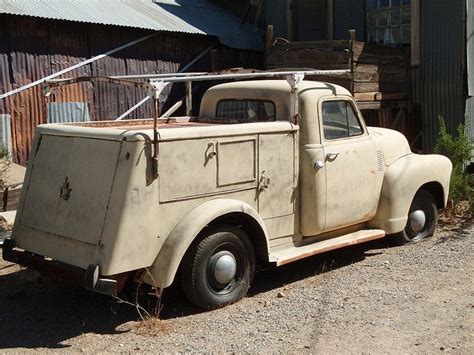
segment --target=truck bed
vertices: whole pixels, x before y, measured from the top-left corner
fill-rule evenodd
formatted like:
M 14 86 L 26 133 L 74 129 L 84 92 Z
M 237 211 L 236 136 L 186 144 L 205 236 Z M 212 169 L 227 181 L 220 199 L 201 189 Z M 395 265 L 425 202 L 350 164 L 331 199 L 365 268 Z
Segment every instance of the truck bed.
M 103 128 L 113 128 L 123 130 L 123 129 L 130 130 L 146 130 L 153 129 L 153 118 L 148 119 L 137 119 L 113 121 L 108 120 L 104 121 L 74 122 L 76 123 L 65 123 L 65 125 L 84 127 Z M 158 119 L 158 128 L 161 129 L 182 127 L 214 125 L 221 124 L 225 124 L 225 122 L 217 122 L 211 123 L 211 119 L 195 117 L 184 116 L 182 117 L 176 117 L 170 118 L 166 123 L 167 119 Z
M 198 117 L 174 117 L 167 122 L 166 119 L 160 119 L 157 125 L 158 136 L 159 141 L 207 137 L 267 133 L 298 130 L 298 127 L 287 121 L 260 122 L 242 123 L 237 121 Z M 39 134 L 93 138 L 104 139 L 108 140 L 145 141 L 153 140 L 153 119 L 143 119 L 139 120 L 103 121 L 96 121 L 76 123 L 46 124 L 38 126 L 37 130 Z

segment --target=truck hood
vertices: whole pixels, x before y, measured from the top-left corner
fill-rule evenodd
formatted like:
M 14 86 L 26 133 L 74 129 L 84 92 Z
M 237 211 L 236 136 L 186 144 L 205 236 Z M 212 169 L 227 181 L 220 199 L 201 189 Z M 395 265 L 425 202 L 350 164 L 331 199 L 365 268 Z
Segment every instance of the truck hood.
M 376 127 L 368 127 L 369 133 L 378 151 L 382 151 L 384 158 L 384 162 L 386 166 L 389 166 L 400 158 L 407 155 L 412 153 L 408 142 L 405 136 L 401 133 L 397 131 L 389 129 Z

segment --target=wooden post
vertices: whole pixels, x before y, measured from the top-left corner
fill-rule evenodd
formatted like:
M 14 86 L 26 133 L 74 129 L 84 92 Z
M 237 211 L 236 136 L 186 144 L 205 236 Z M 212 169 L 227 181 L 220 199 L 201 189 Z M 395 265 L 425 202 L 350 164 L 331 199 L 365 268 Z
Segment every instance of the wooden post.
M 420 65 L 420 0 L 412 0 L 411 3 L 411 66 Z
M 293 7 L 292 0 L 287 0 L 287 11 L 286 15 L 287 23 L 287 40 L 289 41 L 293 41 L 293 20 L 292 22 L 293 16 L 292 9 Z
M 191 81 L 187 81 L 185 84 L 185 88 L 186 96 L 185 100 L 186 102 L 186 116 L 192 117 L 192 83 Z
M 211 65 L 211 71 L 215 72 L 219 70 L 218 64 L 217 49 L 212 49 L 210 53 Z
M 273 25 L 268 25 L 267 28 L 266 43 L 266 47 L 267 53 L 268 53 L 273 43 Z
M 349 44 L 349 68 L 351 72 L 351 79 L 350 90 L 352 95 L 354 95 L 354 45 L 356 37 L 356 33 L 354 29 L 350 29 L 349 32 L 350 43 Z
M 327 0 L 327 27 L 328 25 L 327 32 L 327 40 L 332 41 L 334 38 L 334 0 Z

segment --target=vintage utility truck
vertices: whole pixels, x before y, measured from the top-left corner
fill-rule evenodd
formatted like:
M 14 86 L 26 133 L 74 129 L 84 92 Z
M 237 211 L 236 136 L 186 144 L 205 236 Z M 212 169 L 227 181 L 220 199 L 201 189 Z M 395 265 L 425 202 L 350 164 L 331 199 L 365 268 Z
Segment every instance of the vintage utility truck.
M 163 289 L 179 281 L 187 297 L 197 306 L 208 309 L 232 303 L 245 296 L 258 264 L 282 265 L 323 252 L 392 235 L 402 242 L 415 242 L 434 234 L 438 210 L 447 203 L 451 164 L 443 155 L 414 155 L 403 135 L 393 130 L 367 127 L 353 98 L 346 89 L 329 83 L 303 80 L 304 73 L 281 72 L 256 75 L 233 75 L 233 79 L 272 77 L 272 80 L 242 80 L 213 86 L 203 95 L 199 117 L 158 118 L 160 96 L 169 82 L 187 82 L 214 79 L 212 75 L 178 76 L 150 80 L 147 84 L 156 114 L 154 119 L 92 122 L 79 124 L 44 124 L 37 128 L 20 203 L 11 238 L 4 242 L 3 258 L 40 271 L 78 282 L 90 290 L 107 294 L 119 293 L 127 279 Z M 189 90 L 185 102 L 191 106 Z

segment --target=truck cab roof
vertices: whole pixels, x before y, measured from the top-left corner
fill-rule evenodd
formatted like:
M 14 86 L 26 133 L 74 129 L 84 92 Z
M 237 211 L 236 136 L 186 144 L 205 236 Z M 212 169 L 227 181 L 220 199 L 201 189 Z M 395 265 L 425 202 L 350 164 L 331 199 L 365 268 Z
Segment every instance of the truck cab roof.
M 220 84 L 212 87 L 204 94 L 201 105 L 200 117 L 215 117 L 216 113 L 216 108 L 219 102 L 226 99 L 233 100 L 238 100 L 251 99 L 263 101 L 267 100 L 273 102 L 276 107 L 276 121 L 287 121 L 289 116 L 289 99 L 291 88 L 286 80 L 253 80 L 251 81 L 242 81 Z M 350 95 L 349 91 L 341 86 L 325 82 L 304 80 L 299 85 L 298 89 L 300 96 L 310 92 L 314 99 L 317 100 L 323 96 L 336 95 Z

